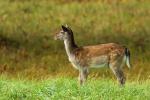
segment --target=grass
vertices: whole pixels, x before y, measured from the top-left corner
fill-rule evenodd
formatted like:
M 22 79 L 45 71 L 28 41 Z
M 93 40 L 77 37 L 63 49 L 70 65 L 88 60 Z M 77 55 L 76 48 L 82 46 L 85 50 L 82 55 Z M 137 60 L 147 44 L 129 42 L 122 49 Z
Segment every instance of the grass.
M 13 80 L 1 79 L 0 84 L 0 99 L 3 100 L 50 100 L 48 99 L 57 100 L 83 100 L 100 100 L 98 99 L 105 100 L 121 100 L 119 99 L 126 100 L 132 100 L 137 99 L 135 100 L 140 100 L 144 99 L 145 100 L 149 100 L 150 98 L 150 88 L 149 81 L 141 82 L 143 83 L 137 82 L 127 82 L 126 86 L 124 87 L 119 87 L 113 80 L 101 79 L 93 80 L 95 79 L 90 79 L 85 85 L 81 87 L 77 84 L 75 79 L 69 78 L 56 78 L 54 79 L 50 79 L 42 81 L 36 82 L 37 81 Z

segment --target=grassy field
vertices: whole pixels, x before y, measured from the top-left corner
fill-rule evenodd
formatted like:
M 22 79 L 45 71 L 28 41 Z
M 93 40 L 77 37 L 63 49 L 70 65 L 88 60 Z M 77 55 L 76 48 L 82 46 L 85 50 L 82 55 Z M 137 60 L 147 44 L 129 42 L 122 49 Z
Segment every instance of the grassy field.
M 83 99 L 92 100 L 101 99 L 110 100 L 119 99 L 128 100 L 139 99 L 150 100 L 150 64 L 150 25 L 150 0 L 86 0 L 67 0 L 68 2 L 64 0 L 0 0 L 0 70 L 0 74 L 3 78 L 0 78 L 0 99 L 3 100 L 38 100 L 61 99 L 74 99 L 85 100 Z M 124 68 L 127 79 L 128 80 L 126 86 L 122 88 L 118 87 L 114 76 L 110 70 L 106 68 L 90 70 L 90 73 L 88 82 L 84 87 L 79 87 L 76 83 L 77 80 L 74 78 L 78 76 L 78 71 L 73 68 L 72 67 L 67 58 L 62 41 L 54 41 L 53 37 L 55 33 L 59 31 L 62 24 L 68 24 L 73 30 L 76 42 L 79 46 L 88 45 L 92 45 L 102 43 L 115 42 L 127 46 L 131 52 L 131 62 L 133 66 L 130 72 L 125 66 Z M 67 77 L 65 78 L 58 78 L 60 77 Z
M 111 80 L 105 79 L 98 79 L 96 80 L 92 79 L 85 84 L 84 86 L 80 87 L 76 84 L 76 80 L 75 79 L 67 78 L 56 78 L 58 79 L 53 79 L 45 80 L 41 82 L 31 81 L 25 81 L 11 80 L 1 79 L 0 84 L 0 99 L 3 100 L 121 100 L 149 100 L 150 98 L 150 83 L 149 81 L 145 81 L 141 83 L 133 82 L 128 82 L 125 87 L 120 87 Z

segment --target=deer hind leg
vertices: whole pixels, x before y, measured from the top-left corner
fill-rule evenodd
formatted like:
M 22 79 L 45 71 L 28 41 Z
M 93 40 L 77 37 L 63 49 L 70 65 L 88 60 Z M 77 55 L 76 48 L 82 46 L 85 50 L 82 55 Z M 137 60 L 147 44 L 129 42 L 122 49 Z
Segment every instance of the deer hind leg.
M 124 85 L 126 80 L 126 79 L 122 70 L 120 69 L 112 69 L 113 72 L 117 78 L 117 79 L 120 84 L 120 85 Z
M 87 80 L 88 74 L 88 68 L 84 68 L 80 70 L 79 71 L 79 81 L 80 85 L 84 85 L 82 84 Z
M 122 68 L 122 66 L 123 60 L 118 60 L 120 61 L 116 61 L 110 64 L 111 66 L 110 67 L 117 79 L 120 85 L 124 85 L 126 80 L 126 79 L 123 72 L 121 68 Z

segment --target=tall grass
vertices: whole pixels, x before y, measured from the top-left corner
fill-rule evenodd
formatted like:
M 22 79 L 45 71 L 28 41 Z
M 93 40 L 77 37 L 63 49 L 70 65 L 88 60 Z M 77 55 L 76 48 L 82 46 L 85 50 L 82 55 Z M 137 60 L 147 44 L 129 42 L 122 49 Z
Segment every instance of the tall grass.
M 149 10 L 150 8 L 148 0 L 142 1 L 133 0 L 129 2 L 123 2 L 128 0 L 126 0 L 119 2 L 113 2 L 91 1 L 89 2 L 85 0 L 81 2 L 71 1 L 66 3 L 62 0 L 60 2 L 56 1 L 44 0 L 39 0 L 36 3 L 35 0 L 24 0 L 20 1 L 16 0 L 0 0 L 0 56 L 0 73 L 11 77 L 26 77 L 29 79 L 41 79 L 46 78 L 52 75 L 65 76 L 75 76 L 77 73 L 71 66 L 68 61 L 65 52 L 62 48 L 64 44 L 59 41 L 54 41 L 53 38 L 54 33 L 59 32 L 61 24 L 67 24 L 73 29 L 75 37 L 77 44 L 82 45 L 89 45 L 103 43 L 112 42 L 116 42 L 127 46 L 131 51 L 131 55 L 132 63 L 133 67 L 131 72 L 127 74 L 127 78 L 137 78 L 138 75 L 138 80 L 143 79 L 148 79 L 150 76 L 149 70 L 150 52 L 149 53 L 150 47 L 150 28 L 149 30 L 150 22 L 150 14 Z M 91 77 L 101 76 L 108 77 L 111 73 L 110 71 L 103 69 L 100 71 L 93 71 Z
M 49 99 L 56 100 L 64 99 L 67 100 L 92 100 L 100 100 L 98 99 L 105 100 L 121 100 L 119 99 L 128 100 L 134 100 L 132 99 L 140 100 L 144 99 L 145 100 L 149 100 L 150 98 L 150 90 L 149 81 L 146 81 L 141 84 L 141 83 L 132 82 L 128 83 L 127 83 L 125 87 L 120 87 L 111 80 L 104 79 L 100 80 L 94 80 L 88 81 L 85 85 L 81 87 L 77 85 L 75 79 L 65 78 L 56 78 L 58 79 L 54 79 L 46 80 L 41 82 L 31 81 L 24 81 L 1 79 L 0 84 L 0 99 L 3 100 L 49 100 Z

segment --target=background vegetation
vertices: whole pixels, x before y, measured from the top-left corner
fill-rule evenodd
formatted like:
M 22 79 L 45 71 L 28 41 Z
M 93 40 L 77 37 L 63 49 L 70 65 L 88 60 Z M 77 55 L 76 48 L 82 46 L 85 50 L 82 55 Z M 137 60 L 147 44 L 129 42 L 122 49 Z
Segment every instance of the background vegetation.
M 35 2 L 35 0 L 0 0 L 0 56 L 0 73 L 9 77 L 25 78 L 30 79 L 41 79 L 46 78 L 52 76 L 77 76 L 77 71 L 73 69 L 71 65 L 67 59 L 62 41 L 53 41 L 53 35 L 61 29 L 61 25 L 67 23 L 72 29 L 74 31 L 75 39 L 78 45 L 82 46 L 85 45 L 92 45 L 101 43 L 114 42 L 122 44 L 127 46 L 131 51 L 131 57 L 133 68 L 130 72 L 125 68 L 127 74 L 127 78 L 132 79 L 146 79 L 150 78 L 150 51 L 149 53 L 150 47 L 150 11 L 149 0 L 137 1 L 139 0 L 132 0 L 129 2 L 128 0 L 116 1 L 118 0 L 112 1 L 96 1 L 80 0 L 76 1 L 74 0 L 70 0 L 67 2 L 64 0 L 59 1 L 59 0 L 52 1 L 50 0 L 39 0 Z M 92 71 L 90 77 L 113 77 L 111 72 L 107 69 L 101 69 L 98 71 Z
M 148 78 L 150 74 L 149 75 L 150 63 L 149 65 L 150 57 L 150 52 L 149 54 L 150 46 L 150 28 L 149 30 L 150 22 L 150 7 L 148 1 L 133 1 L 129 2 L 124 1 L 116 2 L 103 1 L 98 2 L 84 1 L 72 1 L 66 2 L 62 0 L 61 2 L 48 1 L 40 1 L 36 2 L 33 0 L 25 0 L 21 1 L 15 0 L 1 0 L 0 3 L 0 49 L 0 56 L 1 54 L 0 62 L 0 68 L 1 74 L 4 74 L 12 76 L 32 78 L 43 78 L 50 75 L 75 75 L 76 73 L 71 66 L 68 61 L 65 52 L 62 48 L 64 47 L 62 42 L 53 40 L 53 35 L 61 29 L 60 26 L 67 23 L 73 30 L 75 35 L 75 39 L 79 45 L 90 45 L 102 43 L 112 42 L 116 42 L 127 46 L 131 50 L 131 54 L 133 66 L 132 71 L 128 74 L 137 75 L 142 75 L 141 78 L 144 74 L 144 78 Z M 95 75 L 102 76 L 100 75 L 106 76 L 109 72 L 108 70 L 102 69 L 101 73 L 94 71 Z

